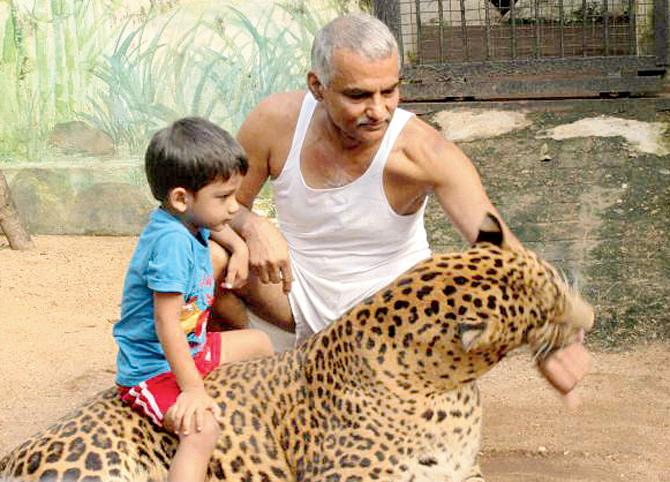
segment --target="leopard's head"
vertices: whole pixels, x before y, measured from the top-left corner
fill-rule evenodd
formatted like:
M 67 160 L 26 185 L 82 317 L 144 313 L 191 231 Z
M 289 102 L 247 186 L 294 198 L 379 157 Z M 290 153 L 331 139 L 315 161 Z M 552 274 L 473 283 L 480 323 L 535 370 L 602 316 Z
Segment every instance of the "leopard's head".
M 477 240 L 464 257 L 472 268 L 483 262 L 462 290 L 463 296 L 482 299 L 482 310 L 461 318 L 458 327 L 461 347 L 468 353 L 487 352 L 494 351 L 501 354 L 523 343 L 528 343 L 536 358 L 541 360 L 554 351 L 576 341 L 594 326 L 594 310 L 556 269 L 533 252 L 519 246 L 513 247 L 506 242 L 500 223 L 496 217 L 488 214 L 481 227 Z M 495 291 L 495 296 L 486 292 L 491 290 Z
M 555 350 L 577 340 L 583 331 L 590 330 L 594 322 L 594 310 L 565 280 L 553 267 L 528 250 L 507 244 L 499 219 L 488 214 L 481 226 L 477 240 L 467 251 L 447 254 L 435 254 L 401 276 L 384 290 L 361 303 L 319 336 L 314 343 L 328 349 L 324 355 L 327 362 L 329 353 L 347 355 L 350 351 L 355 354 L 356 377 L 371 377 L 397 387 L 397 392 L 416 393 L 423 391 L 445 390 L 473 380 L 490 369 L 511 350 L 527 343 L 539 361 Z M 345 364 L 350 372 L 353 366 Z

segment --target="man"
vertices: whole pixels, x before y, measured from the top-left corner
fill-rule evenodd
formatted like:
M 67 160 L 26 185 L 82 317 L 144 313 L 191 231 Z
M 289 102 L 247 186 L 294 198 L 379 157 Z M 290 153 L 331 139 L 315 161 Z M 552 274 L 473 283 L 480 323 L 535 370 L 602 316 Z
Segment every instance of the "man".
M 297 334 L 298 342 L 327 325 L 350 307 L 382 287 L 430 253 L 422 220 L 428 194 L 434 193 L 448 218 L 468 242 L 473 242 L 486 212 L 497 213 L 485 192 L 475 168 L 464 153 L 427 124 L 399 107 L 399 61 L 397 43 L 385 24 L 367 14 L 352 14 L 337 18 L 317 33 L 312 49 L 312 68 L 307 76 L 308 92 L 279 93 L 266 98 L 248 115 L 237 136 L 249 156 L 249 170 L 237 195 L 242 206 L 232 225 L 248 243 L 251 278 L 241 295 L 254 312 L 272 323 Z M 589 368 L 589 355 L 581 344 L 572 345 L 551 357 L 544 368 L 548 380 L 563 393 L 568 393 Z M 272 182 L 280 229 L 250 211 L 253 201 L 268 177 Z

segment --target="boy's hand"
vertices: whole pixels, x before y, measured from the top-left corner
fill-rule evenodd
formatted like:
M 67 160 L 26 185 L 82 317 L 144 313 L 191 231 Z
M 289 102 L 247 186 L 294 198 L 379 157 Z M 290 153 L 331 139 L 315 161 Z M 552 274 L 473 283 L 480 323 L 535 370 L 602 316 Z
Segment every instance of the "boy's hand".
M 237 246 L 235 250 L 230 256 L 226 270 L 226 274 L 224 282 L 220 285 L 223 289 L 235 289 L 240 288 L 246 284 L 249 271 L 249 252 L 246 244 L 242 243 L 241 245 Z
M 219 407 L 216 403 L 206 392 L 203 388 L 185 389 L 178 397 L 174 405 L 168 411 L 166 415 L 166 420 L 170 429 L 175 433 L 185 436 L 189 434 L 191 427 L 195 426 L 195 430 L 199 432 L 202 430 L 204 421 L 205 414 L 208 410 L 213 414 L 216 420 L 220 421 L 221 412 Z

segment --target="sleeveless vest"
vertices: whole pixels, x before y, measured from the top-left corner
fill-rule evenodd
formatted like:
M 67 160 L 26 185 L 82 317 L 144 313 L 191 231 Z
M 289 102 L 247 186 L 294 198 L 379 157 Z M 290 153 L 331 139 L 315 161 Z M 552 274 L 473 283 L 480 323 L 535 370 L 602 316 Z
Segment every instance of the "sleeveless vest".
M 337 188 L 315 189 L 308 186 L 303 178 L 300 165 L 302 145 L 317 103 L 309 91 L 303 101 L 289 154 L 280 174 L 272 183 L 280 230 L 288 243 L 294 281 L 289 299 L 296 323 L 296 330 L 300 336 L 300 324 L 305 323 L 315 332 L 321 330 L 358 302 L 382 288 L 416 263 L 431 256 L 423 221 L 426 201 L 416 213 L 407 216 L 397 214 L 387 200 L 383 185 L 384 167 L 395 142 L 407 122 L 414 114 L 399 108 L 396 109 L 374 158 L 361 176 L 348 184 Z

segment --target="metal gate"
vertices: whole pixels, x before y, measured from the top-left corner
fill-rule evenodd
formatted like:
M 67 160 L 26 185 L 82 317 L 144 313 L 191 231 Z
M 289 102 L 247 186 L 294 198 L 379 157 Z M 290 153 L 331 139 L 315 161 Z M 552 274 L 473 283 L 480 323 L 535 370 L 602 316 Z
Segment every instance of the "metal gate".
M 668 65 L 668 0 L 374 0 L 374 14 L 388 24 L 398 40 L 403 62 L 403 101 L 458 99 L 538 98 L 639 94 L 657 92 L 663 88 L 663 76 Z

